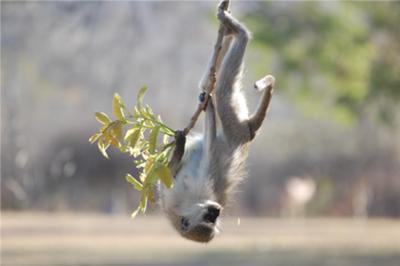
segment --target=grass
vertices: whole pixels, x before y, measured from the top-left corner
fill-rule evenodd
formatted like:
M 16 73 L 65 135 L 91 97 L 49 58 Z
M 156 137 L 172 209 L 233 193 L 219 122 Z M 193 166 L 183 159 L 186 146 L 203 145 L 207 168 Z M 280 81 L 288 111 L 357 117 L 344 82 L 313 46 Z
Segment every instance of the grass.
M 397 265 L 400 260 L 400 221 L 392 220 L 313 219 L 271 219 L 242 217 L 239 226 L 236 218 L 223 217 L 223 232 L 208 244 L 198 244 L 183 239 L 174 232 L 164 217 L 158 216 L 139 217 L 133 220 L 126 216 L 108 216 L 89 214 L 14 213 L 2 213 L 1 237 L 2 241 L 1 252 L 1 265 L 51 266 L 72 265 L 186 265 L 190 266 L 205 265 L 279 265 L 300 266 L 341 265 L 358 266 L 381 265 Z

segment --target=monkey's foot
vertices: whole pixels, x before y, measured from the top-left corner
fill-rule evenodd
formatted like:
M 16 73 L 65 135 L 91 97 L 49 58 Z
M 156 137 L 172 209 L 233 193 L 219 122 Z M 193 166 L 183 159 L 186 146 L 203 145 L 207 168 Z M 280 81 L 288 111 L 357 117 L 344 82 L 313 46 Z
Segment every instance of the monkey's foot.
M 225 0 L 223 0 L 219 3 L 218 8 L 218 12 L 225 10 L 228 10 L 229 5 L 229 1 Z
M 254 87 L 256 89 L 260 91 L 264 90 L 269 87 L 273 87 L 275 82 L 275 78 L 271 75 L 268 75 L 263 78 L 255 82 Z

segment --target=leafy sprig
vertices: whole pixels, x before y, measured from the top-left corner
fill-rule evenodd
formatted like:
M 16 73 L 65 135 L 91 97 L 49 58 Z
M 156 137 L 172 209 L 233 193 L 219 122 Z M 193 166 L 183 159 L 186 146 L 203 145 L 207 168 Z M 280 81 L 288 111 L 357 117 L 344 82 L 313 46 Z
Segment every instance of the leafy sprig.
M 132 184 L 133 188 L 141 193 L 140 202 L 138 208 L 131 214 L 134 218 L 140 210 L 143 214 L 146 210 L 148 201 L 155 203 L 155 189 L 159 180 L 168 188 L 173 187 L 173 179 L 168 164 L 170 156 L 175 144 L 172 139 L 175 135 L 175 131 L 163 123 L 160 116 L 156 116 L 148 105 L 143 106 L 142 101 L 148 87 L 142 87 L 137 96 L 137 102 L 132 112 L 128 110 L 118 94 L 114 94 L 112 104 L 113 114 L 116 120 L 111 120 L 104 112 L 96 112 L 95 117 L 102 125 L 98 132 L 91 136 L 88 140 L 92 143 L 97 142 L 97 146 L 104 157 L 109 158 L 107 150 L 111 145 L 132 157 L 135 165 L 141 172 L 138 178 L 133 177 L 129 172 L 125 177 L 126 181 Z M 162 136 L 162 142 L 158 141 Z

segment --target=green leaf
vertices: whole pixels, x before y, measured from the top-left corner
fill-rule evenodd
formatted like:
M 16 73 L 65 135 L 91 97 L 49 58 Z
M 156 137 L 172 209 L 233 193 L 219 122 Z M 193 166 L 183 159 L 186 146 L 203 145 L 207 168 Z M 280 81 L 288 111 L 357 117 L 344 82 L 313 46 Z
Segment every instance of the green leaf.
M 154 116 L 154 114 L 151 108 L 149 107 L 151 106 L 145 105 L 147 106 L 143 109 L 144 111 L 144 112 L 149 119 L 156 120 Z
M 155 171 L 154 170 L 154 166 L 153 168 L 148 175 L 145 180 L 145 183 L 148 184 L 152 185 L 156 183 L 158 179 L 156 178 L 158 177 Z
M 121 96 L 120 98 L 119 94 L 115 93 L 114 96 L 112 104 L 114 114 L 117 119 L 122 121 L 125 120 L 125 114 L 124 116 L 121 100 Z
M 155 151 L 157 144 L 157 138 L 160 128 L 158 125 L 151 130 L 149 138 L 149 152 L 153 154 Z
M 143 185 L 131 175 L 129 174 L 128 173 L 125 177 L 126 181 L 132 184 L 136 190 L 141 191 L 142 191 L 143 187 Z
M 111 132 L 114 137 L 118 140 L 120 140 L 122 138 L 122 134 L 123 126 L 121 122 L 120 121 L 116 121 L 115 124 L 112 125 L 112 127 L 110 127 Z
M 101 138 L 102 134 L 101 133 L 97 133 L 93 135 L 89 138 L 89 142 L 93 144 L 93 143 L 97 141 L 100 136 Z
M 138 129 L 137 130 L 133 132 L 129 139 L 129 144 L 131 148 L 135 148 L 136 144 L 137 145 L 139 138 L 141 135 L 141 131 L 142 130 Z
M 171 188 L 173 184 L 173 178 L 169 168 L 165 165 L 164 164 L 160 164 L 156 169 L 155 171 L 158 176 L 167 188 Z
M 96 112 L 95 115 L 96 119 L 101 123 L 105 125 L 107 125 L 111 123 L 111 120 L 110 119 L 105 113 L 101 112 Z
M 138 106 L 134 106 L 133 112 L 133 116 L 136 120 L 137 119 L 140 117 L 140 109 L 139 111 Z
M 143 172 L 145 176 L 148 175 L 151 171 L 154 165 L 154 157 L 150 157 L 146 160 L 146 164 L 145 164 Z M 141 180 L 142 182 L 145 180 Z
M 134 132 L 140 129 L 136 128 L 138 127 L 135 127 L 131 128 L 128 130 L 127 131 L 125 134 L 124 139 L 126 141 L 131 138 L 132 134 L 136 133 Z
M 100 151 L 105 158 L 109 159 L 108 155 L 106 151 L 109 145 L 110 144 L 105 144 L 104 141 L 104 137 L 102 138 L 100 138 L 98 142 L 98 147 Z
M 111 145 L 116 148 L 120 148 L 121 147 L 121 143 L 113 136 L 110 136 L 109 140 Z
M 144 213 L 146 211 L 148 196 L 149 189 L 147 188 L 143 190 L 142 189 L 142 193 L 140 203 L 140 208 L 142 213 Z
M 148 89 L 147 86 L 143 86 L 139 91 L 137 95 L 137 104 L 139 108 L 140 109 L 141 109 L 142 101 L 147 90 Z
M 132 219 L 135 218 L 141 209 L 140 206 L 133 212 L 132 211 L 131 217 Z
M 163 133 L 169 136 L 170 137 L 171 137 L 175 136 L 175 132 L 171 129 L 163 124 L 162 123 L 160 130 Z
M 163 144 L 166 145 L 169 143 L 169 135 L 166 135 L 166 133 L 163 137 Z
M 155 188 L 151 188 L 149 191 L 148 196 L 149 201 L 153 204 L 157 203 L 156 202 L 155 194 L 154 189 Z
M 118 148 L 121 153 L 129 153 L 133 158 L 136 169 L 140 169 L 139 179 L 135 179 L 132 175 L 126 173 L 125 180 L 141 193 L 139 206 L 132 214 L 132 219 L 140 212 L 145 212 L 149 201 L 155 203 L 155 190 L 157 182 L 160 181 L 168 188 L 172 187 L 173 183 L 173 178 L 168 167 L 168 162 L 175 143 L 170 141 L 175 134 L 173 130 L 163 123 L 160 116 L 156 116 L 148 105 L 142 106 L 142 100 L 148 87 L 143 86 L 139 91 L 137 97 L 137 104 L 133 109 L 132 115 L 127 110 L 119 95 L 115 94 L 112 101 L 113 115 L 117 118 L 113 122 L 105 113 L 99 112 L 95 113 L 96 118 L 102 125 L 100 131 L 90 137 L 89 141 L 93 143 L 97 141 L 98 148 L 104 157 L 108 158 L 107 150 L 111 144 Z M 163 145 L 159 145 L 158 138 L 161 133 L 163 140 Z M 124 127 L 129 125 L 130 128 L 123 135 Z

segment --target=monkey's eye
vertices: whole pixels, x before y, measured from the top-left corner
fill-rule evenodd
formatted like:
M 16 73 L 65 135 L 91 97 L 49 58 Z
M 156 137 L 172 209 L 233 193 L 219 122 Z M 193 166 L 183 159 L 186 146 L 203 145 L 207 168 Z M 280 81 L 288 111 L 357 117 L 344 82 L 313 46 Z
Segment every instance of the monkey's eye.
M 182 217 L 181 220 L 181 229 L 185 231 L 187 230 L 190 224 L 188 219 L 184 217 Z

